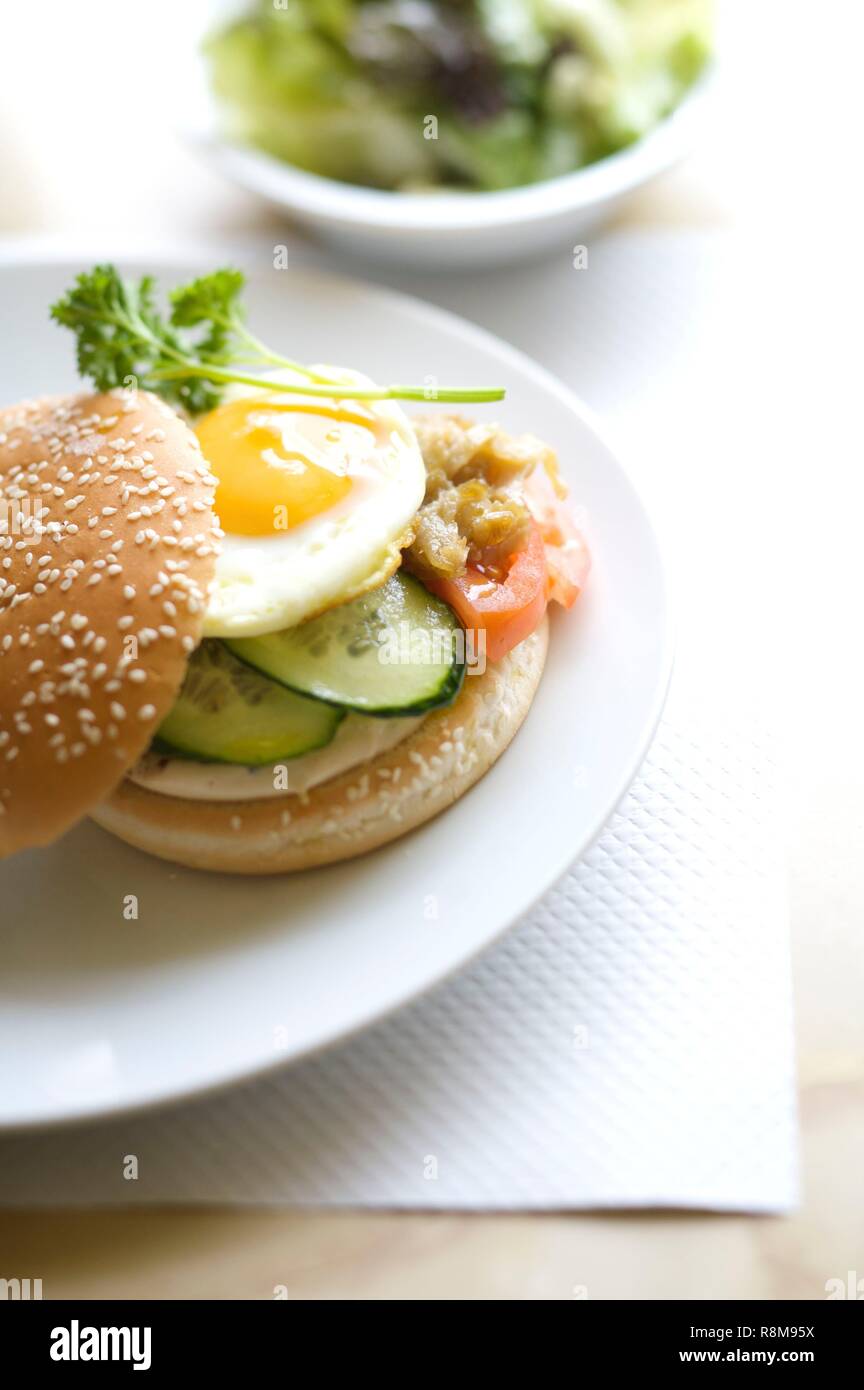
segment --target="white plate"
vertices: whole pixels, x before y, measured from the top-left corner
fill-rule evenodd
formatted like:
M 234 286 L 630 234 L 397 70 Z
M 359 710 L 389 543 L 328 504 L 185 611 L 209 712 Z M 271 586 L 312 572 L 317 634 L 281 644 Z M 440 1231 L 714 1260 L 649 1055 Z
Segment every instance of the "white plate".
M 517 430 L 533 430 L 556 444 L 576 501 L 585 508 L 595 564 L 587 592 L 570 615 L 556 614 L 547 669 L 530 715 L 511 748 L 476 788 L 436 821 L 386 849 L 345 865 L 276 880 L 232 879 L 179 870 L 126 847 L 87 823 L 48 851 L 30 852 L 0 866 L 0 1127 L 28 1126 L 107 1114 L 181 1097 L 250 1075 L 339 1039 L 409 999 L 467 961 L 526 910 L 598 833 L 640 765 L 661 711 L 670 669 L 670 623 L 659 546 L 634 488 L 582 405 L 550 376 L 508 346 L 451 315 L 391 292 L 303 270 L 252 278 L 248 298 L 255 331 L 302 359 L 353 363 L 377 378 L 507 387 L 504 405 L 477 408 Z M 0 266 L 0 299 L 7 353 L 0 383 L 2 401 L 74 387 L 71 337 L 48 322 L 48 306 L 83 263 Z M 124 919 L 124 899 L 138 897 L 138 921 Z M 192 266 L 162 267 L 162 276 L 186 278 Z

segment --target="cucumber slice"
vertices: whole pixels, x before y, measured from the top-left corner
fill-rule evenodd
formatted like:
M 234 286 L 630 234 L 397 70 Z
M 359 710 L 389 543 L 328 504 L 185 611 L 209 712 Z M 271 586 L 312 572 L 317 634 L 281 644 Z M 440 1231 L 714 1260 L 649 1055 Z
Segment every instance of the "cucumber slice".
M 292 758 L 330 743 L 343 713 L 327 705 L 303 697 L 266 678 L 236 658 L 220 641 L 204 641 L 192 655 L 179 697 L 157 732 L 157 744 L 192 759 L 256 766 Z
M 380 587 L 291 629 L 259 637 L 227 641 L 230 650 L 250 666 L 297 692 L 365 714 L 382 717 L 414 714 L 452 703 L 461 688 L 465 671 L 463 633 L 456 617 L 447 604 L 431 595 L 418 580 L 400 570 Z

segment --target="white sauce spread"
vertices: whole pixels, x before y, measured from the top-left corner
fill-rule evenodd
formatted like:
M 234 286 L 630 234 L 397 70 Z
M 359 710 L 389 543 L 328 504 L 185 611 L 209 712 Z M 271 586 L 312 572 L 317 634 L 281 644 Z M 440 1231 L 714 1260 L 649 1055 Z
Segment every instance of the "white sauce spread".
M 299 795 L 366 762 L 401 742 L 422 723 L 423 716 L 407 718 L 377 718 L 349 713 L 340 724 L 332 741 L 325 747 L 274 765 L 250 767 L 221 763 L 197 762 L 157 752 L 148 752 L 128 775 L 129 780 L 150 791 L 185 799 L 214 802 L 241 801 Z

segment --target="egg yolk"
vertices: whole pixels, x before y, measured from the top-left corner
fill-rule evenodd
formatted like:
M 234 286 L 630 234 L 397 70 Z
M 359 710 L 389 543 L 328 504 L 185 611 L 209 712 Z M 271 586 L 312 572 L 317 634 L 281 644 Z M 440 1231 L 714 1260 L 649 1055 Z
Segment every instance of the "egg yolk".
M 376 444 L 380 425 L 375 416 L 336 404 L 289 403 L 243 398 L 224 404 L 200 419 L 195 428 L 204 456 L 218 481 L 215 506 L 221 525 L 228 532 L 259 537 L 288 530 L 333 507 L 348 494 L 354 484 L 349 472 L 349 459 L 369 454 Z

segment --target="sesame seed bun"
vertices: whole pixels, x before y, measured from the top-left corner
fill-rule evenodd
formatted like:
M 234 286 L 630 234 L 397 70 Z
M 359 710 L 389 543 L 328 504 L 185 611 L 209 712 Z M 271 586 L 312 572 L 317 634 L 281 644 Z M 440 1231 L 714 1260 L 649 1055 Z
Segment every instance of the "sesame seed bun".
M 545 619 L 540 627 L 515 649 L 480 675 L 468 677 L 454 706 L 433 713 L 399 745 L 356 768 L 299 796 L 248 802 L 210 803 L 164 796 L 125 780 L 105 803 L 90 814 L 96 822 L 126 842 L 161 858 L 199 869 L 255 875 L 289 872 L 349 859 L 393 841 L 443 811 L 479 780 L 507 747 L 526 716 L 543 673 L 549 628 Z
M 145 750 L 180 689 L 189 655 L 200 640 L 208 587 L 214 575 L 218 533 L 213 514 L 214 485 L 194 435 L 172 409 L 148 393 L 120 392 L 36 400 L 0 410 L 0 856 L 51 842 L 106 797 Z

